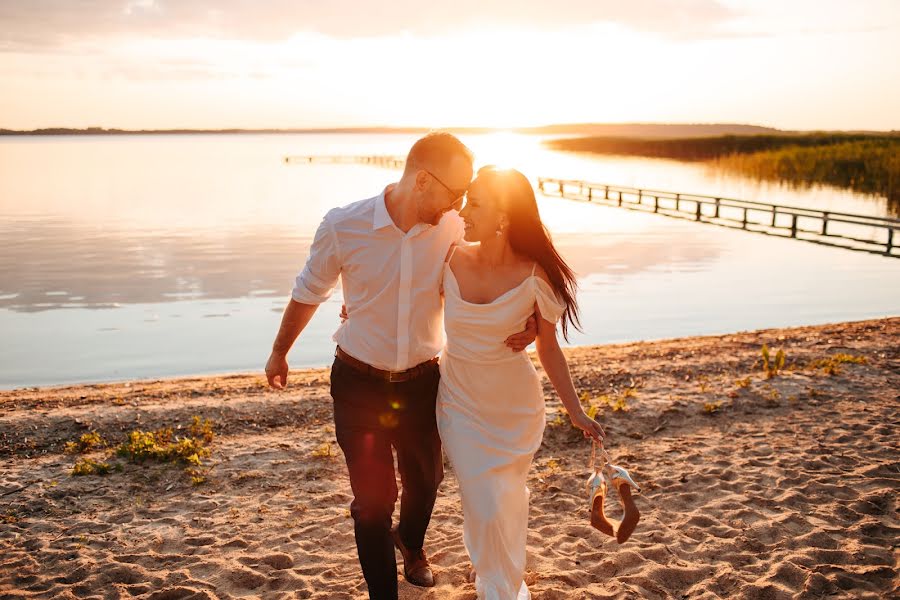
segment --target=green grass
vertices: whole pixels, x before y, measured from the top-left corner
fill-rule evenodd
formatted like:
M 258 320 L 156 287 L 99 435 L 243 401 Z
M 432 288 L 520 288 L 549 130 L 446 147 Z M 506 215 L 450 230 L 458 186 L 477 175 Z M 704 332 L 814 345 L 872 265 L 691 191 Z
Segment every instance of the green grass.
M 794 146 L 748 154 L 734 154 L 718 158 L 714 164 L 720 168 L 761 180 L 785 181 L 800 186 L 821 183 L 847 188 L 863 193 L 885 196 L 894 215 L 900 212 L 900 137 L 889 140 L 883 139 L 847 142 L 838 144 L 807 147 Z
M 204 446 L 204 441 L 193 437 L 172 440 L 172 430 L 168 428 L 151 432 L 137 430 L 130 432 L 125 442 L 116 449 L 117 455 L 138 463 L 148 460 L 163 462 L 183 463 L 189 465 L 201 465 L 201 459 L 209 456 L 210 450 Z
M 109 474 L 112 468 L 110 464 L 98 461 L 88 458 L 82 458 L 77 461 L 73 467 L 72 471 L 72 475 L 76 476 L 95 475 L 104 475 Z
M 93 431 L 88 433 L 82 434 L 78 441 L 71 442 L 67 442 L 64 447 L 64 452 L 71 454 L 79 454 L 91 451 L 100 448 L 106 447 L 108 444 L 99 433 Z
M 822 147 L 857 142 L 871 142 L 900 143 L 900 135 L 836 134 L 814 133 L 802 135 L 758 135 L 746 136 L 732 135 L 696 138 L 658 139 L 646 139 L 619 137 L 586 137 L 551 140 L 545 143 L 552 149 L 607 154 L 618 154 L 690 160 L 708 160 L 735 154 L 748 154 L 787 148 Z
M 843 364 L 868 364 L 868 360 L 864 356 L 860 356 L 843 353 L 838 353 L 825 358 L 812 361 L 808 366 L 813 369 L 820 369 L 825 373 L 829 375 L 837 375 L 841 373 Z
M 108 459 L 116 455 L 133 463 L 142 463 L 149 461 L 181 465 L 190 477 L 193 484 L 198 485 L 205 481 L 205 472 L 200 469 L 203 459 L 209 457 L 212 451 L 206 446 L 214 440 L 213 422 L 193 415 L 191 424 L 187 429 L 188 437 L 176 437 L 172 428 L 164 428 L 153 431 L 134 430 L 129 432 L 124 442 L 112 448 L 96 431 L 82 435 L 77 442 L 70 442 L 65 445 L 65 452 L 80 454 L 103 448 Z M 121 462 L 110 464 L 82 456 L 74 466 L 71 474 L 76 476 L 93 475 L 106 475 L 112 470 L 123 471 Z

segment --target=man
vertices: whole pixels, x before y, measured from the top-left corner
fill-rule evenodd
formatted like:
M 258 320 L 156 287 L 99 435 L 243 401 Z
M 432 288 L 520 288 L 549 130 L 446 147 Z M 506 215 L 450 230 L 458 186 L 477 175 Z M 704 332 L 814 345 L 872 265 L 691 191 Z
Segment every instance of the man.
M 335 435 L 346 459 L 354 498 L 351 505 L 358 555 L 371 599 L 397 599 L 398 588 L 394 545 L 402 552 L 406 580 L 416 585 L 430 587 L 435 583 L 424 549 L 424 538 L 443 473 L 441 445 L 434 417 L 439 377 L 437 357 L 443 342 L 440 278 L 448 248 L 462 240 L 464 231 L 458 212 L 473 174 L 473 154 L 453 135 L 439 132 L 427 135 L 412 146 L 400 182 L 387 186 L 381 195 L 328 211 L 317 230 L 306 265 L 298 276 L 265 370 L 270 386 L 281 390 L 287 383 L 287 353 L 320 304 L 329 298 L 340 276 L 348 316 L 333 337 L 338 345 L 331 373 L 331 392 L 334 402 Z M 531 320 L 525 331 L 505 341 L 512 351 L 521 351 L 535 339 L 536 326 Z M 396 450 L 402 488 L 399 523 L 395 531 L 390 528 L 397 495 L 392 449 Z

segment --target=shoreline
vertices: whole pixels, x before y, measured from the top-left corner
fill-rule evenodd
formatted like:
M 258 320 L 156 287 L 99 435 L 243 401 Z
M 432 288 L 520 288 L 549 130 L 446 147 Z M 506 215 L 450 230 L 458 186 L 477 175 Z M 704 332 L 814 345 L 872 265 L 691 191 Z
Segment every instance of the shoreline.
M 0 386 L 0 399 L 6 394 L 19 392 L 58 391 L 74 388 L 89 388 L 103 386 L 146 385 L 167 382 L 172 383 L 222 378 L 228 379 L 260 376 L 263 372 L 263 365 L 255 371 L 241 370 L 203 372 L 170 376 L 148 377 L 127 377 L 105 380 L 72 381 L 63 383 L 30 385 L 11 387 Z M 613 348 L 639 344 L 656 344 L 683 340 L 688 341 L 720 338 L 745 334 L 806 328 L 856 324 L 872 321 L 886 321 L 900 319 L 899 315 L 889 316 L 784 327 L 774 327 L 752 330 L 742 330 L 731 332 L 657 338 L 628 341 L 614 341 L 609 343 L 562 346 L 564 352 L 576 352 L 580 350 L 600 348 Z M 291 367 L 290 375 L 301 374 L 308 371 L 330 370 L 330 364 L 308 366 Z M 539 362 L 536 361 L 534 346 L 526 350 L 540 369 Z
M 531 501 L 525 578 L 535 598 L 755 598 L 887 597 L 900 591 L 896 561 L 900 462 L 896 448 L 900 399 L 900 317 L 564 349 L 577 387 L 598 410 L 613 461 L 627 468 L 644 491 L 636 500 L 643 517 L 631 539 L 623 546 L 588 526 L 586 486 L 590 446 L 570 424 L 544 375 L 547 427 L 529 474 Z M 366 592 L 355 555 L 346 466 L 334 440 L 327 368 L 292 371 L 285 392 L 269 390 L 261 373 L 0 391 L 0 591 L 19 597 L 81 597 L 116 592 L 120 598 L 238 598 L 356 598 Z M 92 430 L 117 444 L 132 430 L 183 429 L 195 415 L 212 420 L 215 437 L 202 466 L 206 481 L 197 486 L 175 465 L 130 462 L 95 451 L 82 456 L 119 462 L 121 470 L 102 477 L 70 475 L 76 456 L 62 452 L 65 444 Z M 439 585 L 426 591 L 400 580 L 400 598 L 472 600 L 457 483 L 447 464 L 426 544 Z M 762 369 L 761 345 L 786 353 L 785 369 L 769 378 Z M 611 517 L 618 517 L 614 495 L 609 501 Z

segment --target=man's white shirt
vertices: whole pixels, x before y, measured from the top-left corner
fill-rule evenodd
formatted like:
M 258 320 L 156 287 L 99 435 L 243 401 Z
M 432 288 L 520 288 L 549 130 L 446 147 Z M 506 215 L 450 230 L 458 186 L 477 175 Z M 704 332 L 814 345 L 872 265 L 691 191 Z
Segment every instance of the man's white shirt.
M 455 211 L 448 211 L 436 226 L 418 223 L 405 233 L 394 225 L 385 205 L 385 194 L 390 186 L 379 195 L 331 210 L 324 217 L 315 235 L 306 265 L 296 278 L 292 294 L 293 300 L 306 304 L 320 304 L 330 297 L 340 276 L 348 318 L 335 333 L 332 339 L 348 354 L 381 370 L 401 371 L 431 359 L 439 353 L 443 345 L 443 303 L 440 294 L 441 276 L 445 258 L 450 247 L 463 241 L 464 222 Z

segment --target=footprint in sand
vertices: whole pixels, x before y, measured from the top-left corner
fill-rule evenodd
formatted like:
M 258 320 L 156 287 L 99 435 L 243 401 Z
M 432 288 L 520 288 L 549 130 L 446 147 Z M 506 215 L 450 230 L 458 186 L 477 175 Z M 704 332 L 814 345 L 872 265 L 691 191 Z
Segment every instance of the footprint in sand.
M 264 575 L 248 570 L 235 570 L 228 575 L 228 578 L 235 586 L 246 589 L 255 589 L 264 585 L 267 579 Z
M 200 537 L 184 538 L 184 543 L 191 546 L 206 546 L 214 544 L 216 540 L 213 536 L 201 536 Z
M 275 569 L 281 570 L 290 568 L 293 566 L 294 562 L 291 556 L 281 553 L 276 553 L 264 557 L 259 561 L 270 566 Z
M 210 595 L 206 590 L 198 590 L 186 587 L 179 586 L 156 592 L 149 596 L 147 600 L 214 600 L 215 596 Z

